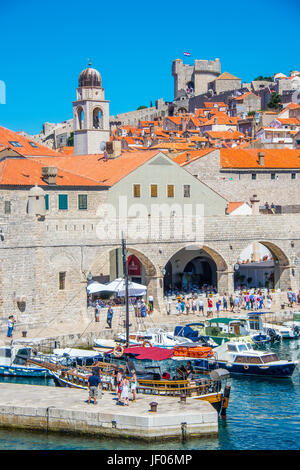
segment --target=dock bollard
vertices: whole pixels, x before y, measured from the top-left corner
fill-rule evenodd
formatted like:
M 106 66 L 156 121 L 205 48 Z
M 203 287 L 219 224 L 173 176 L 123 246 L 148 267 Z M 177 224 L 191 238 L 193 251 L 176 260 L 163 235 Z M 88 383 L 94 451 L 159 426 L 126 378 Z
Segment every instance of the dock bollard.
M 157 412 L 157 407 L 158 403 L 156 402 L 151 402 L 150 404 L 151 410 L 149 411 L 153 412 Z
M 186 395 L 185 394 L 181 394 L 180 398 L 180 402 L 182 403 L 186 403 Z

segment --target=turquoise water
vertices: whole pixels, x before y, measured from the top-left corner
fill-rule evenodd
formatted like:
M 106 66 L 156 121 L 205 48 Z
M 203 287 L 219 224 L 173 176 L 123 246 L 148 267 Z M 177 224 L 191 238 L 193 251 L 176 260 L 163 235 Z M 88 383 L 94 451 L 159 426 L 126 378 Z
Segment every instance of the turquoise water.
M 300 395 L 299 364 L 291 379 L 231 378 L 231 391 L 229 407 L 227 411 L 227 417 L 219 421 L 219 435 L 215 438 L 205 438 L 189 440 L 184 443 L 176 442 L 146 444 L 135 441 L 127 441 L 76 437 L 65 435 L 0 430 L 0 450 L 138 450 L 142 449 L 163 451 L 170 450 L 298 450 L 300 439 Z M 278 353 L 281 358 L 300 359 L 300 339 L 296 340 L 286 340 L 270 348 Z M 42 385 L 53 385 L 52 379 L 26 379 L 26 383 Z M 24 383 L 24 379 L 19 378 L 10 379 L 0 377 L 0 382 L 5 381 Z

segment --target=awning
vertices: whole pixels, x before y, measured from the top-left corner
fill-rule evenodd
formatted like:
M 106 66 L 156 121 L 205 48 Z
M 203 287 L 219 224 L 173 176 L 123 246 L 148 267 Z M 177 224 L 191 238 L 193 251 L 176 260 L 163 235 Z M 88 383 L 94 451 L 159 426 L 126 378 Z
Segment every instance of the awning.
M 114 292 L 120 297 L 124 297 L 125 295 L 125 280 L 122 278 L 118 278 L 106 285 L 107 290 Z M 146 295 L 147 289 L 147 287 L 143 285 L 129 281 L 128 282 L 128 295 L 132 297 Z
M 131 354 L 135 355 L 137 359 L 163 360 L 170 358 L 173 356 L 173 348 L 168 349 L 170 348 L 150 347 L 135 346 L 127 348 L 124 351 L 125 354 Z
M 102 292 L 111 292 L 111 290 L 107 288 L 107 286 L 96 281 L 95 281 L 88 284 L 87 289 L 88 294 L 90 294 Z

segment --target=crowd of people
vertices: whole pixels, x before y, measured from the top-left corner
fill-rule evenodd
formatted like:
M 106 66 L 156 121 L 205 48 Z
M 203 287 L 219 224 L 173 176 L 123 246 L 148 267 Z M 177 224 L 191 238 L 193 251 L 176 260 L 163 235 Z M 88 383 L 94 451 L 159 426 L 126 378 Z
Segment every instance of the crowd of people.
M 260 290 L 255 291 L 249 291 L 239 292 L 229 295 L 225 293 L 215 298 L 211 293 L 206 296 L 199 296 L 195 294 L 188 296 L 178 295 L 175 302 L 175 308 L 177 315 L 184 315 L 195 314 L 199 316 L 205 314 L 208 318 L 212 317 L 214 313 L 219 314 L 220 311 L 236 313 L 243 309 L 248 310 L 256 311 L 264 309 L 271 310 L 273 302 L 272 293 L 271 291 L 264 292 Z M 291 288 L 287 293 L 288 306 L 293 308 L 296 304 L 300 304 L 300 289 L 297 295 Z M 169 297 L 168 302 L 168 313 L 170 314 L 174 303 Z
M 132 402 L 136 402 L 137 379 L 135 369 L 131 370 L 131 376 L 129 379 L 122 368 L 116 368 L 113 370 L 112 381 L 112 389 L 117 395 L 117 405 L 129 406 L 129 394 L 131 391 L 132 397 Z M 102 398 L 102 385 L 100 373 L 98 367 L 94 367 L 91 375 L 88 380 L 88 388 L 89 392 L 88 399 L 88 405 L 91 401 L 93 399 L 94 404 L 97 404 L 97 398 Z

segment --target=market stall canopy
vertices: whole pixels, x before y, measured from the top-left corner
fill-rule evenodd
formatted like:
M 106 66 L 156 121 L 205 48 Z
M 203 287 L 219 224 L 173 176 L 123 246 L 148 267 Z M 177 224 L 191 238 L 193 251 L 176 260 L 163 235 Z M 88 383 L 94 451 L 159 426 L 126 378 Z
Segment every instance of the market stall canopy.
M 93 281 L 95 282 L 91 282 L 87 287 L 87 290 L 88 294 L 92 294 L 102 292 L 114 292 L 110 289 L 109 289 L 107 285 L 96 282 L 98 281 Z
M 125 280 L 122 278 L 117 278 L 117 279 L 111 282 L 106 285 L 107 290 L 112 292 L 116 292 L 119 297 L 124 297 L 125 295 Z M 128 295 L 132 297 L 133 296 L 141 296 L 146 295 L 147 289 L 147 287 L 143 285 L 129 281 L 128 282 Z

